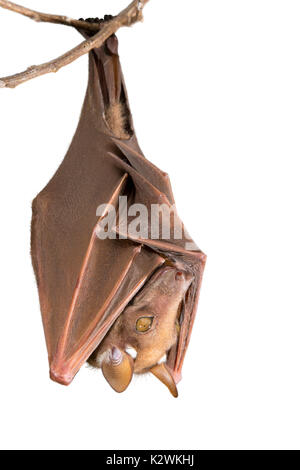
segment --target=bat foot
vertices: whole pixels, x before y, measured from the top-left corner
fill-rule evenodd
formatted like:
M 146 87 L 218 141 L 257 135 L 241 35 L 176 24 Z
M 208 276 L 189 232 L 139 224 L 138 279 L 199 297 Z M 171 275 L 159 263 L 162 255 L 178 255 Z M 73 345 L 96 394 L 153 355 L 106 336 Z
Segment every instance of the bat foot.
M 97 18 L 99 17 L 91 18 L 79 18 L 79 21 L 84 21 L 90 23 L 99 23 L 99 24 L 112 20 L 114 18 L 113 15 L 104 15 L 104 18 Z

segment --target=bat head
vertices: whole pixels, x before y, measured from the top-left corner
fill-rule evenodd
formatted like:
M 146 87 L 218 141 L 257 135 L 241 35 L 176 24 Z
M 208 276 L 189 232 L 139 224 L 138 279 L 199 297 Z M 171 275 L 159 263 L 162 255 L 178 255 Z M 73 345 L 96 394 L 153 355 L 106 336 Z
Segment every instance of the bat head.
M 177 397 L 177 390 L 172 375 L 165 364 L 161 361 L 177 340 L 180 328 L 179 319 L 182 302 L 193 279 L 191 274 L 171 266 L 163 266 L 154 275 L 117 320 L 96 352 L 100 366 L 105 377 L 114 390 L 121 392 L 125 390 L 130 383 L 133 373 L 139 374 L 151 372 L 168 387 L 173 395 Z M 129 348 L 137 353 L 134 359 L 127 352 Z

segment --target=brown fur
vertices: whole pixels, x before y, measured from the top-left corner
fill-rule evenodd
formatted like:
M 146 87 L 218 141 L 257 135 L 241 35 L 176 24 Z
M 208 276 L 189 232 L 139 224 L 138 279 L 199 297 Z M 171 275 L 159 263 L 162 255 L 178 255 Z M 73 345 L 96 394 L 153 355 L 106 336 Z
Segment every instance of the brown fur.
M 177 320 L 179 307 L 192 280 L 191 276 L 185 272 L 178 280 L 176 277 L 177 269 L 170 267 L 163 267 L 156 273 L 140 293 L 136 297 L 131 305 L 125 309 L 125 310 L 115 323 L 101 345 L 93 354 L 89 360 L 89 364 L 101 367 L 101 355 L 110 349 L 115 346 L 124 351 L 128 346 L 136 349 L 137 355 L 134 361 L 134 372 L 139 374 L 147 371 L 159 361 L 176 342 L 178 335 L 178 329 Z M 145 332 L 138 332 L 136 329 L 136 323 L 139 318 L 144 316 L 149 316 L 153 317 L 153 322 L 151 328 Z
M 126 129 L 127 114 L 125 104 L 120 102 L 110 105 L 106 112 L 106 120 L 108 125 L 116 137 L 122 139 L 128 139 L 130 136 Z

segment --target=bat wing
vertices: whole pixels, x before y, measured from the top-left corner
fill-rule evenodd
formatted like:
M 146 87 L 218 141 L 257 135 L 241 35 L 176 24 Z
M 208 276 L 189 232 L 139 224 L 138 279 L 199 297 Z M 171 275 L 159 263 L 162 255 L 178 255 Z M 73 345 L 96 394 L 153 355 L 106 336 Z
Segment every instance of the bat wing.
M 206 261 L 206 256 L 197 246 L 188 233 L 177 213 L 175 205 L 171 204 L 169 198 L 146 178 L 129 165 L 122 161 L 123 170 L 130 175 L 135 187 L 135 203 L 141 203 L 147 208 L 148 222 L 144 224 L 142 236 L 130 231 L 130 225 L 134 218 L 129 216 L 126 222 L 127 230 L 125 234 L 121 222 L 116 227 L 116 233 L 122 237 L 133 241 L 143 247 L 147 246 L 155 253 L 161 256 L 181 269 L 187 270 L 192 274 L 194 279 L 187 293 L 183 303 L 180 318 L 180 334 L 176 345 L 169 351 L 167 363 L 177 384 L 180 380 L 183 363 L 191 335 L 197 309 L 201 284 Z M 153 221 L 151 207 L 154 206 L 163 208 L 158 219 Z M 130 161 L 130 156 L 128 150 L 126 154 Z M 115 155 L 110 156 L 116 159 Z M 164 232 L 167 227 L 167 233 Z
M 120 226 L 116 227 L 116 238 L 100 239 L 97 235 L 97 229 L 106 212 L 97 217 L 97 207 L 104 204 L 119 210 L 119 196 L 125 195 L 133 203 L 141 203 L 150 208 L 151 204 L 165 203 L 169 206 L 173 205 L 174 200 L 168 176 L 145 159 L 140 150 L 134 131 L 123 77 L 118 57 L 116 36 L 111 36 L 102 47 L 92 50 L 89 56 L 89 78 L 87 91 L 78 127 L 66 156 L 54 176 L 33 202 L 32 237 L 32 259 L 37 281 L 50 367 L 50 375 L 53 380 L 68 385 L 80 368 L 100 343 L 112 325 L 130 301 L 159 266 L 169 259 L 181 262 L 195 273 L 195 281 L 186 300 L 182 318 L 181 334 L 178 343 L 169 354 L 168 364 L 178 379 L 193 322 L 205 257 L 201 252 L 190 252 L 186 249 L 184 240 L 165 240 L 160 236 L 154 241 L 147 235 L 143 239 L 132 237 L 130 233 L 120 239 Z M 121 118 L 127 133 L 126 138 L 116 135 L 109 123 L 108 110 L 120 104 L 126 112 Z

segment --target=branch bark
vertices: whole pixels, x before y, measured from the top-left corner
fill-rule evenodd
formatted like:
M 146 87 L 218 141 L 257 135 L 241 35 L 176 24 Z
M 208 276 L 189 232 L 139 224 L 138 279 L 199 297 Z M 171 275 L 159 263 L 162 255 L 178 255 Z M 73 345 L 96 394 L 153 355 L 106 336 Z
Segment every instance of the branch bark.
M 101 24 L 101 30 L 90 38 L 82 42 L 77 46 L 59 57 L 48 62 L 36 66 L 32 66 L 20 73 L 5 77 L 0 78 L 0 88 L 13 88 L 27 81 L 42 75 L 52 72 L 56 72 L 61 68 L 71 63 L 94 48 L 101 45 L 114 33 L 122 26 L 130 26 L 135 23 L 142 20 L 142 11 L 145 5 L 150 0 L 133 0 L 128 6 L 112 19 L 106 22 Z M 2 3 L 8 4 L 12 2 L 4 2 L 0 0 L 0 7 Z
M 70 18 L 66 16 L 56 15 L 38 12 L 6 0 L 0 0 L 0 7 L 18 13 L 31 19 L 37 22 L 46 22 L 58 24 L 80 28 L 90 31 L 95 32 L 99 31 L 99 23 L 89 23 L 82 21 Z

